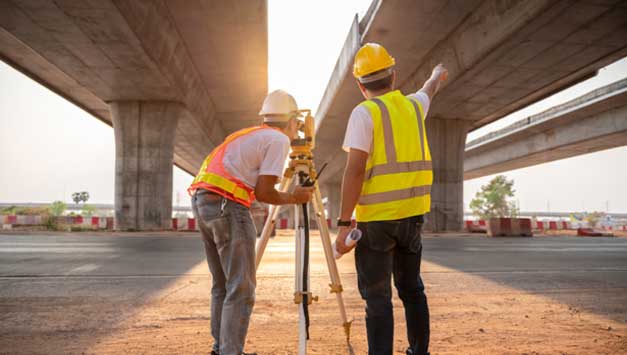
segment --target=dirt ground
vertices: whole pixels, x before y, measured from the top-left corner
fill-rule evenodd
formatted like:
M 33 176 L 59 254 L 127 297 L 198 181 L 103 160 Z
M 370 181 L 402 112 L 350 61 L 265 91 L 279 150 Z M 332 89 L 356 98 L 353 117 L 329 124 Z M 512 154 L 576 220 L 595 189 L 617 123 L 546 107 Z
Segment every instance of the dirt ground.
M 18 299 L 0 306 L 0 324 L 11 324 L 12 331 L 3 333 L 1 354 L 50 354 L 54 353 L 103 354 L 208 354 L 212 345 L 209 331 L 210 283 L 205 262 L 201 262 L 181 277 L 174 278 L 159 292 L 147 299 L 134 299 L 123 293 L 99 297 L 78 297 L 71 294 L 62 297 Z M 620 320 L 606 318 L 539 293 L 533 293 L 501 284 L 471 273 L 464 273 L 432 263 L 423 261 L 423 275 L 429 300 L 431 316 L 431 354 L 613 354 L 627 354 L 627 318 Z M 293 287 L 293 255 L 291 238 L 279 236 L 271 241 L 258 274 L 257 298 L 245 350 L 261 354 L 295 354 L 297 339 L 297 311 L 292 299 Z M 328 278 L 320 245 L 312 244 L 312 289 L 321 299 L 311 307 L 311 339 L 309 343 L 309 354 L 348 354 L 335 299 L 328 291 Z M 352 254 L 342 258 L 339 262 L 348 314 L 354 318 L 351 341 L 354 354 L 367 354 L 363 304 L 357 290 Z M 403 355 L 406 345 L 402 306 L 395 294 L 395 353 Z M 593 289 L 566 296 L 592 303 L 599 293 Z M 601 295 L 607 304 L 627 302 L 627 296 L 608 292 Z M 120 278 L 116 288 L 132 287 L 136 280 Z M 80 284 L 67 286 L 80 294 Z

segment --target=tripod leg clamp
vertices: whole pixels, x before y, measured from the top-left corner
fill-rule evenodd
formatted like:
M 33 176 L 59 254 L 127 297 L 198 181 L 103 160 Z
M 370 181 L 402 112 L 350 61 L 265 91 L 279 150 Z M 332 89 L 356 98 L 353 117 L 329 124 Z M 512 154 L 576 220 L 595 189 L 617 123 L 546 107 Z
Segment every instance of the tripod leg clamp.
M 318 296 L 313 296 L 311 292 L 300 292 L 296 291 L 298 292 L 294 292 L 294 303 L 297 304 L 301 304 L 303 301 L 304 295 L 307 295 L 308 305 L 311 305 L 314 301 L 318 302 L 319 298 Z
M 343 292 L 343 288 L 341 284 L 329 284 L 330 289 L 330 293 L 339 293 Z

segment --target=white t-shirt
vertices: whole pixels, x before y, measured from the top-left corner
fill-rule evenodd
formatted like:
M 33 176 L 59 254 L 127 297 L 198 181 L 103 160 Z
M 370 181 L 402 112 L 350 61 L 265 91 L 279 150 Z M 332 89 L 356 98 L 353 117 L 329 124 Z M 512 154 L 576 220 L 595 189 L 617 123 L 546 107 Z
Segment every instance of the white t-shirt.
M 358 105 L 351 113 L 348 124 L 343 145 L 342 148 L 348 152 L 351 148 L 358 149 L 365 152 L 370 153 L 373 140 L 373 125 L 372 118 L 368 109 L 362 105 Z M 428 95 L 421 91 L 415 93 L 407 96 L 409 96 L 416 99 L 421 105 L 426 118 L 429 109 L 430 99 Z
M 290 140 L 287 135 L 273 129 L 261 129 L 253 132 L 235 140 L 228 145 L 225 152 L 223 162 L 227 172 L 253 189 L 256 185 L 257 181 L 259 175 L 271 175 L 279 177 L 283 176 L 284 164 L 290 149 Z

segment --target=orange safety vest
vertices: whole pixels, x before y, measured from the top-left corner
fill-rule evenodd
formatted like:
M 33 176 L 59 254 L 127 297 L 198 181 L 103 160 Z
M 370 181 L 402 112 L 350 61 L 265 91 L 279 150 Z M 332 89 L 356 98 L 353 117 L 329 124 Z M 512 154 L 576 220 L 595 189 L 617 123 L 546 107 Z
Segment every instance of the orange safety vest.
M 239 203 L 249 208 L 255 199 L 254 190 L 227 172 L 223 165 L 224 154 L 229 144 L 239 138 L 259 130 L 266 129 L 279 129 L 264 125 L 242 129 L 233 133 L 226 138 L 224 142 L 214 149 L 207 157 L 203 163 L 197 175 L 188 189 L 190 196 L 198 189 L 205 189 L 216 193 L 228 199 Z

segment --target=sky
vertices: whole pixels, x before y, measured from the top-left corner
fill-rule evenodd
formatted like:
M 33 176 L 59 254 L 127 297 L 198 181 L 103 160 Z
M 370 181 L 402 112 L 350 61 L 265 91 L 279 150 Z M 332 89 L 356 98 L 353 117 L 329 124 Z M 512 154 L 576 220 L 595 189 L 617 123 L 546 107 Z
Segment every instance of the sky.
M 113 203 L 114 191 L 114 164 L 115 148 L 112 128 L 6 65 L 0 61 L 0 202 L 50 202 L 56 200 L 71 201 L 70 194 L 76 191 L 90 191 L 91 203 Z M 355 14 L 363 16 L 371 0 L 341 1 L 290 1 L 270 0 L 268 8 L 269 62 L 269 90 L 281 88 L 293 94 L 301 108 L 310 108 L 315 111 L 322 96 Z M 516 198 L 522 211 L 593 211 L 627 212 L 627 147 L 613 149 L 508 172 L 503 175 L 515 180 Z M 596 88 L 627 76 L 627 59 L 605 69 L 598 77 L 469 134 L 471 139 Z M 185 191 L 192 179 L 190 175 L 174 167 L 173 204 L 189 206 L 189 201 Z M 481 185 L 486 184 L 492 176 L 466 181 L 464 185 L 464 203 L 466 207 Z M 324 19 L 324 23 L 314 22 L 310 19 Z

